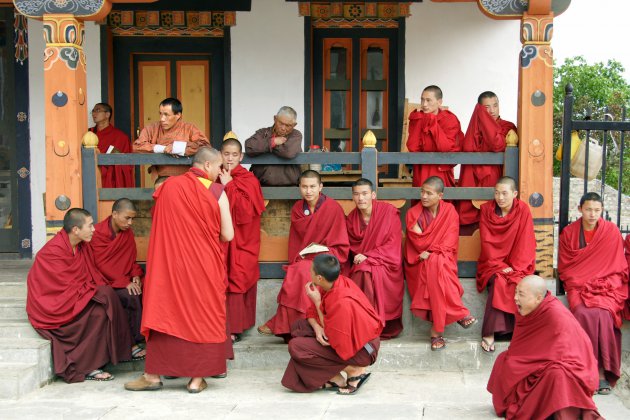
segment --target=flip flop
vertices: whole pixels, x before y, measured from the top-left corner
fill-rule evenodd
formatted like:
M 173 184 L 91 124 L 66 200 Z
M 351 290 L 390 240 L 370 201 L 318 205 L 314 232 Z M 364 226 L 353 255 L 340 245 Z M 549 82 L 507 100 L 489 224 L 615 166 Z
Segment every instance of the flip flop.
M 338 391 L 340 387 L 338 384 L 332 381 L 327 381 L 323 386 L 322 384 L 321 390 L 330 391 Z M 326 386 L 329 385 L 331 386 Z
M 457 321 L 457 322 L 462 328 L 467 329 L 471 327 L 477 323 L 479 321 L 474 317 L 470 315 L 469 315 L 464 318 Z
M 361 386 L 367 382 L 371 374 L 372 373 L 365 373 L 355 377 L 348 377 L 346 381 L 346 386 L 341 387 L 337 390 L 337 394 L 342 395 L 352 395 L 356 393 L 361 387 Z M 352 385 L 348 382 L 353 382 L 358 381 L 357 385 Z M 350 391 L 348 392 L 341 392 L 342 388 Z
M 610 383 L 605 379 L 600 379 L 599 383 L 598 394 L 603 395 L 608 395 L 611 393 L 612 389 Z
M 114 375 L 108 374 L 111 375 L 105 378 L 97 378 L 96 375 L 107 373 L 100 369 L 96 369 L 89 373 L 85 376 L 85 380 L 100 381 L 110 381 L 114 379 Z
M 481 347 L 484 352 L 489 353 L 494 353 L 495 351 L 495 344 L 494 342 L 490 343 L 489 341 L 484 338 L 482 338 L 482 342 Z M 488 349 L 487 349 L 482 345 L 484 344 L 486 345 Z
M 431 351 L 440 351 L 446 348 L 446 344 L 444 339 L 441 335 L 437 337 L 431 337 Z
M 136 356 L 143 351 L 144 351 L 144 349 L 138 346 L 136 349 L 132 350 L 132 361 L 140 361 L 145 359 L 146 357 L 146 351 L 145 354 L 141 356 Z

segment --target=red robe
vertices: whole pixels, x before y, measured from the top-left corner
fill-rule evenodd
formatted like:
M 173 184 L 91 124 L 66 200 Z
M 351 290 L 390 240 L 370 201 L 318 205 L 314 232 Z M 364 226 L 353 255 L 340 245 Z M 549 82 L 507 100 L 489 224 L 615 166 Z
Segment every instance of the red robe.
M 568 407 L 575 407 L 587 410 L 597 410 L 591 396 L 598 387 L 598 372 L 597 363 L 593 355 L 590 340 L 572 314 L 554 297 L 548 292 L 541 304 L 532 312 L 524 317 L 516 313 L 516 325 L 509 349 L 499 355 L 494 365 L 487 388 L 493 396 L 493 405 L 498 416 L 504 416 L 508 419 L 545 419 L 558 411 Z
M 624 248 L 626 259 L 628 263 L 629 267 L 629 271 L 630 269 L 630 235 L 626 235 L 626 237 L 624 243 Z M 624 319 L 629 320 L 630 320 L 630 282 L 628 285 L 628 294 L 629 296 L 626 302 L 624 309 L 623 315 Z
M 240 333 L 254 325 L 256 310 L 256 285 L 260 276 L 258 259 L 260 250 L 260 231 L 261 215 L 265 208 L 262 192 L 258 179 L 250 172 L 239 165 L 231 170 L 232 180 L 224 188 L 230 203 L 230 209 L 235 233 L 233 240 L 224 244 L 227 262 L 228 282 L 227 310 L 231 333 Z
M 462 132 L 460 123 L 455 114 L 447 110 L 440 110 L 437 115 L 416 111 L 411 112 L 409 116 L 409 133 L 407 143 L 407 147 L 410 152 L 459 152 L 464 137 Z M 418 187 L 430 176 L 438 176 L 443 180 L 446 187 L 455 187 L 453 165 L 413 165 L 413 186 Z
M 199 178 L 205 178 L 204 172 L 192 167 L 187 173 L 171 178 L 156 191 L 153 196 L 156 202 L 147 258 L 147 269 L 144 290 L 142 332 L 149 342 L 151 329 L 193 343 L 224 343 L 226 339 L 226 291 L 223 246 L 220 240 L 221 221 L 218 200 Z
M 628 264 L 623 252 L 623 239 L 616 225 L 603 219 L 599 220 L 592 241 L 584 247 L 580 248 L 580 234 L 582 226 L 581 218 L 566 227 L 560 235 L 558 266 L 559 277 L 563 281 L 570 307 L 572 311 L 577 307 L 582 304 L 589 308 L 595 307 L 607 310 L 613 318 L 616 327 L 620 329 L 622 322 L 621 314 L 628 296 Z
M 428 225 L 425 221 L 425 210 L 421 203 L 411 208 L 406 215 L 406 238 L 404 250 L 405 268 L 405 274 L 411 300 L 411 310 L 417 315 L 428 321 L 433 322 L 433 328 L 438 332 L 444 332 L 445 326 L 469 315 L 468 309 L 464 307 L 462 302 L 463 290 L 458 278 L 457 257 L 459 234 L 458 216 L 453 205 L 442 201 L 439 205 L 438 213 Z M 422 233 L 417 233 L 412 231 L 413 226 L 417 224 L 421 218 Z M 425 251 L 432 253 L 427 260 L 419 260 L 419 255 Z
M 501 119 L 495 120 L 482 105 L 477 104 L 472 116 L 464 139 L 462 148 L 464 152 L 504 152 L 506 148 L 506 136 L 510 130 L 516 131 L 516 127 L 513 123 Z M 494 187 L 496 183 L 503 175 L 503 165 L 462 165 L 459 180 L 459 187 Z M 461 200 L 459 204 L 460 223 L 464 225 L 479 222 L 479 210 L 473 206 L 471 200 Z
M 134 167 L 127 165 L 100 165 L 99 168 L 101 172 L 102 188 L 130 188 L 134 187 Z M 97 127 L 93 127 L 89 130 L 96 134 L 99 140 L 98 149 L 101 154 L 106 154 L 110 146 L 112 146 L 117 149 L 117 153 L 132 153 L 131 143 L 127 135 L 122 131 L 110 124 L 103 130 L 97 132 Z
M 304 207 L 307 203 L 303 200 L 298 200 L 292 208 L 288 248 L 288 263 L 287 272 L 277 298 L 278 308 L 276 315 L 266 323 L 276 335 L 289 334 L 291 325 L 296 319 L 303 319 L 310 304 L 310 300 L 303 291 L 305 286 L 311 279 L 310 274 L 311 260 L 318 254 L 307 254 L 304 258 L 299 255 L 300 251 L 312 243 L 316 243 L 327 246 L 330 250 L 326 252 L 337 257 L 341 265 L 345 264 L 348 256 L 349 248 L 347 233 L 343 226 L 345 226 L 345 215 L 340 205 L 334 200 L 325 196 L 320 195 L 321 205 L 313 214 L 305 214 Z
M 94 225 L 95 231 L 89 246 L 93 249 L 96 265 L 107 281 L 114 288 L 126 288 L 134 277 L 139 277 L 143 276 L 143 269 L 136 263 L 137 251 L 134 237 L 134 233 L 131 228 L 114 234 L 111 224 L 111 215 L 108 218 Z
M 402 266 L 402 228 L 398 209 L 388 203 L 374 200 L 371 218 L 369 224 L 365 225 L 360 211 L 356 208 L 349 213 L 346 219 L 346 223 L 350 247 L 350 255 L 344 269 L 344 274 L 356 281 L 364 273 L 369 273 L 374 297 L 373 305 L 383 321 L 398 319 L 402 316 L 402 303 L 404 292 L 404 280 Z M 367 260 L 358 265 L 353 264 L 353 257 L 358 254 L 366 255 Z
M 98 286 L 108 284 L 105 278 L 96 267 L 91 247 L 84 243 L 78 244 L 74 253 L 67 233 L 61 229 L 38 253 L 27 278 L 28 291 L 26 309 L 30 321 L 35 329 L 56 329 L 71 321 L 83 310 L 94 295 Z
M 477 267 L 477 288 L 480 293 L 486 288 L 488 282 L 492 276 L 496 276 L 494 284 L 494 295 L 492 303 L 493 307 L 507 313 L 515 314 L 517 310 L 514 299 L 516 285 L 526 276 L 534 273 L 536 257 L 536 242 L 532 217 L 529 207 L 521 200 L 515 199 L 511 210 L 505 217 L 501 217 L 496 214 L 497 205 L 495 201 L 488 202 L 481 206 L 480 230 L 481 242 L 481 252 Z M 514 270 L 508 274 L 501 271 L 509 266 Z

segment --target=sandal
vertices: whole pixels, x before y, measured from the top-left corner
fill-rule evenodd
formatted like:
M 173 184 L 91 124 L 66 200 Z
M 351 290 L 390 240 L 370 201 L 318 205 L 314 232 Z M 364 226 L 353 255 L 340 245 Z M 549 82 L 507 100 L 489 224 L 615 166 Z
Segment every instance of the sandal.
M 193 388 L 191 387 L 192 379 L 188 382 L 187 387 L 186 387 L 189 393 L 194 394 L 200 393 L 208 387 L 207 382 L 203 378 L 198 388 Z
M 479 321 L 474 317 L 470 315 L 469 315 L 464 318 L 457 321 L 458 324 L 465 329 L 467 329 L 471 327 Z
M 341 386 L 336 383 L 332 381 L 328 381 L 319 389 L 329 391 L 337 391 L 343 386 Z
M 605 379 L 600 379 L 599 382 L 598 394 L 603 395 L 607 395 L 611 393 L 612 389 L 610 383 Z
M 132 356 L 132 361 L 140 361 L 145 359 L 146 357 L 146 353 L 140 356 L 138 356 L 138 354 L 146 350 L 144 349 L 139 346 L 138 346 L 134 349 L 133 349 L 131 354 Z
M 495 352 L 495 347 L 494 342 L 490 343 L 486 338 L 482 338 L 481 347 L 483 351 L 487 353 L 491 353 Z M 484 345 L 485 343 L 485 347 Z
M 100 381 L 110 381 L 114 379 L 114 376 L 110 374 L 107 372 L 105 372 L 101 369 L 96 369 L 89 373 L 85 376 L 85 380 Z M 97 378 L 97 375 L 104 375 L 102 374 L 106 374 L 110 375 L 104 378 Z
M 446 346 L 445 340 L 444 340 L 443 336 L 439 336 L 435 337 L 431 337 L 431 350 L 434 351 L 439 351 L 443 350 Z
M 241 337 L 240 334 L 231 334 L 231 338 L 232 344 L 233 344 L 237 343 L 241 341 Z
M 346 381 L 346 386 L 341 387 L 337 390 L 337 394 L 344 395 L 351 395 L 356 393 L 364 383 L 366 383 L 372 373 L 365 373 L 358 376 L 352 377 L 348 377 Z M 358 381 L 357 385 L 351 385 L 350 382 L 354 382 Z M 348 392 L 343 392 L 340 390 L 348 390 Z

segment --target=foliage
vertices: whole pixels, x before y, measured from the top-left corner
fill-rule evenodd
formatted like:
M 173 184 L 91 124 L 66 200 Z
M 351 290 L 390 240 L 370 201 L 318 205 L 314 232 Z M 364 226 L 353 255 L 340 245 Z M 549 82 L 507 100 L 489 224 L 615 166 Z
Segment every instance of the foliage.
M 630 85 L 624 77 L 624 66 L 616 60 L 610 60 L 606 63 L 600 62 L 593 64 L 588 64 L 582 55 L 566 59 L 564 63 L 554 69 L 554 152 L 562 141 L 562 122 L 564 109 L 565 89 L 566 85 L 570 83 L 573 87 L 573 95 L 575 99 L 573 109 L 573 119 L 582 119 L 590 115 L 593 120 L 603 120 L 608 113 L 613 120 L 620 121 L 623 117 L 624 109 L 630 102 Z M 622 137 L 619 132 L 608 133 L 607 148 L 607 160 L 606 183 L 614 188 L 618 187 L 619 167 L 619 148 Z M 623 190 L 624 194 L 630 194 L 630 133 L 626 133 L 626 142 L 624 156 L 624 169 L 622 179 Z M 603 132 L 591 132 L 590 137 L 596 138 L 602 145 L 603 137 Z M 561 168 L 560 162 L 554 160 L 554 175 L 559 176 Z M 580 138 L 585 139 L 585 133 L 580 133 Z

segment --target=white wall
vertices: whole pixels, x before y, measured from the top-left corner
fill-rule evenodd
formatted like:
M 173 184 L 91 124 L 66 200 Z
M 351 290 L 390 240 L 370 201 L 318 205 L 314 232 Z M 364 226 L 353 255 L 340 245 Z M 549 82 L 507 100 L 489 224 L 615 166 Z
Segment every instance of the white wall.
M 520 38 L 520 21 L 502 21 L 490 19 L 483 14 L 475 3 L 436 3 L 428 2 L 412 3 L 411 10 L 412 17 L 407 18 L 406 31 L 406 60 L 405 71 L 406 97 L 412 102 L 419 102 L 422 89 L 429 85 L 436 84 L 443 90 L 444 96 L 443 104 L 457 115 L 465 132 L 467 126 L 478 96 L 482 91 L 491 90 L 499 96 L 502 118 L 516 123 L 518 91 L 518 59 L 521 47 Z
M 44 210 L 43 197 L 46 187 L 46 166 L 45 151 L 44 84 L 43 57 L 45 45 L 42 30 L 43 26 L 41 21 L 28 19 L 29 39 L 29 72 L 30 134 L 31 138 L 30 145 L 32 227 L 33 229 L 32 245 L 34 254 L 45 244 L 46 238 L 45 215 Z M 101 95 L 100 54 L 99 27 L 92 22 L 88 22 L 85 27 L 86 31 L 84 45 L 87 64 L 87 86 L 88 112 L 95 103 L 100 102 Z M 93 125 L 90 116 L 86 113 L 88 126 Z
M 286 105 L 293 107 L 298 115 L 297 130 L 304 131 L 304 18 L 299 16 L 297 3 L 280 0 L 252 1 L 252 12 L 237 12 L 236 26 L 231 29 L 232 79 L 232 128 L 242 142 L 252 135 L 259 128 L 271 126 L 273 122 L 273 117 L 280 107 Z

